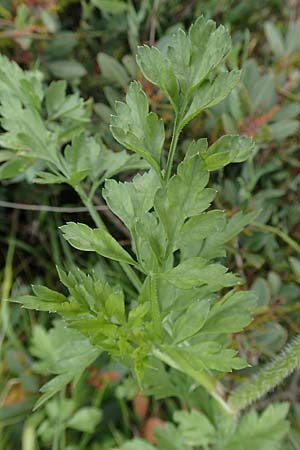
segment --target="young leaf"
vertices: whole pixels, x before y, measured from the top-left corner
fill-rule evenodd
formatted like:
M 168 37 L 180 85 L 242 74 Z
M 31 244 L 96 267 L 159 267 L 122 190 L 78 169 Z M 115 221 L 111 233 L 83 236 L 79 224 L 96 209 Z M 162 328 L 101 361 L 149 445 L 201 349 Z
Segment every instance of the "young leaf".
M 169 99 L 175 110 L 178 110 L 180 106 L 179 93 L 179 84 L 174 72 L 174 68 L 168 58 L 164 57 L 158 49 L 154 47 L 150 47 L 146 46 L 138 47 L 137 62 L 146 79 L 161 89 Z
M 165 138 L 163 122 L 159 119 L 155 113 L 149 111 L 148 99 L 137 82 L 132 82 L 126 96 L 126 103 L 116 102 L 116 116 L 112 116 L 111 127 L 112 134 L 118 142 L 128 149 L 139 154 L 152 166 L 154 170 L 160 173 L 160 164 L 161 154 Z
M 200 86 L 196 91 L 191 104 L 182 121 L 179 128 L 182 128 L 201 112 L 205 109 L 209 108 L 221 102 L 231 91 L 235 87 L 239 80 L 240 76 L 240 72 L 236 70 L 228 73 L 222 73 L 218 75 L 213 81 L 207 81 Z
M 215 29 L 215 23 L 210 20 L 206 21 L 204 17 L 202 16 L 190 27 L 189 34 L 191 45 L 191 64 L 190 87 L 190 91 L 193 91 L 221 61 L 225 58 L 231 47 L 231 40 L 228 32 L 222 25 Z

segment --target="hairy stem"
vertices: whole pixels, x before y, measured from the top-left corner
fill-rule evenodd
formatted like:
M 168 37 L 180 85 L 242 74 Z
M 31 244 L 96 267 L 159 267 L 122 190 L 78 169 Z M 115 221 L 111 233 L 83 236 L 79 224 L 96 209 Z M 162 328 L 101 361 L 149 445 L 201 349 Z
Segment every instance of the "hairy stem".
M 228 403 L 231 408 L 237 412 L 246 407 L 264 395 L 283 381 L 287 376 L 291 374 L 296 367 L 300 365 L 300 336 L 297 336 L 275 359 L 260 370 L 257 375 L 234 390 L 229 397 Z

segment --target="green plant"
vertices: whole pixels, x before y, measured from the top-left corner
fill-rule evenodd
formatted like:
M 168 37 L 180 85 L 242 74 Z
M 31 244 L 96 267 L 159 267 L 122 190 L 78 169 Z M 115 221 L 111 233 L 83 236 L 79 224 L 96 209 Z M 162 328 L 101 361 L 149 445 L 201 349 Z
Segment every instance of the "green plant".
M 45 99 L 48 116 L 42 117 L 42 98 L 40 83 L 4 60 L 11 73 L 10 78 L 0 75 L 5 87 L 1 110 L 3 127 L 7 130 L 0 143 L 8 149 L 9 160 L 5 168 L 30 161 L 35 158 L 41 158 L 48 168 L 35 177 L 38 182 L 65 182 L 74 187 L 89 210 L 97 228 L 91 228 L 86 224 L 70 222 L 61 227 L 64 238 L 78 250 L 95 252 L 103 258 L 120 263 L 132 286 L 129 291 L 122 283 L 108 283 L 105 270 L 87 274 L 78 268 L 73 268 L 67 273 L 58 267 L 59 278 L 65 288 L 64 294 L 39 285 L 33 287 L 33 295 L 20 296 L 14 300 L 27 308 L 58 313 L 69 327 L 80 332 L 85 343 L 88 337 L 91 355 L 104 351 L 134 374 L 141 389 L 150 369 L 155 369 L 159 378 L 167 366 L 181 373 L 211 394 L 215 420 L 220 415 L 231 431 L 228 436 L 221 433 L 215 448 L 237 448 L 246 435 L 245 430 L 254 424 L 261 433 L 273 434 L 266 419 L 273 415 L 274 427 L 280 424 L 277 439 L 283 439 L 288 428 L 284 419 L 287 412 L 286 405 L 272 406 L 259 418 L 254 411 L 245 416 L 236 429 L 235 417 L 240 410 L 265 393 L 295 368 L 299 362 L 298 340 L 277 363 L 285 367 L 279 381 L 277 372 L 271 376 L 269 367 L 261 374 L 262 381 L 255 380 L 228 395 L 220 379 L 221 374 L 248 367 L 247 361 L 239 357 L 234 347 L 233 334 L 241 332 L 251 321 L 256 309 L 255 294 L 242 290 L 242 280 L 221 263 L 226 259 L 226 244 L 241 232 L 257 214 L 239 212 L 228 218 L 223 210 L 209 209 L 217 191 L 207 187 L 210 173 L 232 163 L 240 163 L 253 155 L 255 146 L 251 138 L 234 135 L 223 136 L 209 147 L 206 138 L 191 142 L 174 174 L 174 159 L 181 131 L 198 114 L 222 101 L 238 82 L 240 74 L 238 70 L 226 71 L 221 64 L 230 50 L 230 38 L 227 30 L 201 18 L 186 33 L 179 28 L 170 41 L 165 55 L 154 47 L 143 46 L 138 49 L 137 62 L 146 79 L 159 88 L 167 98 L 175 112 L 172 138 L 166 154 L 164 123 L 154 112 L 149 112 L 148 100 L 137 81 L 130 84 L 125 103 L 116 103 L 116 115 L 112 117 L 111 130 L 114 137 L 123 147 L 139 156 L 134 162 L 139 167 L 151 167 L 142 174 L 136 175 L 131 182 L 105 181 L 103 196 L 111 211 L 126 225 L 131 237 L 131 248 L 125 250 L 106 228 L 91 201 L 93 194 L 106 177 L 115 175 L 129 166 L 117 164 L 118 170 L 111 171 L 111 166 L 121 155 L 110 153 L 110 165 L 94 175 L 95 166 L 103 151 L 100 143 L 79 133 L 81 129 L 74 131 L 72 144 L 62 151 L 65 135 L 54 113 L 65 105 L 63 82 L 53 83 L 47 90 Z M 174 427 L 170 426 L 157 434 L 161 449 L 214 445 L 213 426 L 200 416 L 207 429 L 207 435 L 180 441 L 172 447 Z M 38 406 L 59 391 L 92 361 L 81 359 L 74 373 L 68 371 L 67 378 L 57 369 L 58 376 L 45 386 Z M 11 79 L 15 81 L 16 93 L 12 109 L 5 91 L 11 89 Z M 89 176 L 91 185 L 89 196 L 82 190 L 81 182 Z M 182 427 L 192 419 L 179 413 L 174 418 Z M 263 437 L 260 449 L 270 448 L 273 440 L 269 435 L 267 448 Z M 126 162 L 136 158 L 125 153 Z M 174 383 L 175 395 L 182 395 Z M 258 431 L 253 442 L 259 442 Z

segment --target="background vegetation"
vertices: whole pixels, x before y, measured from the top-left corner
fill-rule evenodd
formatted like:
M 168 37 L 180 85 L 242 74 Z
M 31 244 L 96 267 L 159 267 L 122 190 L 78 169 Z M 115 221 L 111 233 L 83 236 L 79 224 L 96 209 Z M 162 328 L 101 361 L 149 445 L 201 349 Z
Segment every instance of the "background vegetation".
M 172 114 L 164 98 L 140 73 L 135 61 L 136 47 L 142 43 L 155 44 L 161 48 L 165 45 L 167 36 L 180 26 L 186 28 L 201 14 L 225 25 L 232 35 L 233 47 L 227 61 L 228 69 L 243 68 L 241 81 L 225 101 L 193 120 L 184 133 L 179 154 L 184 155 L 187 144 L 192 138 L 207 137 L 211 144 L 225 133 L 252 136 L 258 144 L 255 156 L 245 163 L 228 167 L 214 174 L 213 182 L 219 193 L 214 205 L 232 214 L 239 209 L 260 210 L 259 221 L 254 222 L 229 244 L 229 268 L 244 278 L 246 287 L 256 292 L 259 302 L 255 320 L 242 335 L 234 335 L 235 346 L 252 366 L 228 376 L 228 385 L 240 382 L 282 349 L 288 340 L 300 332 L 300 245 L 300 208 L 299 201 L 300 165 L 299 130 L 300 120 L 300 6 L 298 1 L 214 0 L 197 1 L 171 0 L 146 0 L 142 1 L 100 0 L 83 1 L 69 0 L 1 0 L 0 5 L 0 51 L 24 68 L 33 71 L 39 69 L 47 86 L 52 80 L 67 79 L 67 93 L 75 95 L 78 115 L 75 126 L 89 129 L 92 134 L 101 136 L 103 144 L 116 151 L 120 148 L 112 138 L 108 127 L 115 100 L 123 100 L 131 80 L 138 79 L 150 98 L 152 110 L 159 112 L 166 124 L 171 124 Z M 32 413 L 32 409 L 40 395 L 39 389 L 54 375 L 55 362 L 71 356 L 73 349 L 63 347 L 63 328 L 56 316 L 24 310 L 3 300 L 29 292 L 31 283 L 59 289 L 55 265 L 67 268 L 77 265 L 88 270 L 101 270 L 96 256 L 73 251 L 57 233 L 57 228 L 70 220 L 93 224 L 80 199 L 68 184 L 33 184 L 33 179 L 45 168 L 40 160 L 17 170 L 7 163 L 7 153 L 3 148 L 0 152 L 0 250 L 2 297 L 0 316 L 1 329 L 0 342 L 0 449 L 43 449 L 94 450 L 118 448 L 133 436 L 140 436 L 155 444 L 152 428 L 172 419 L 174 411 L 199 404 L 201 397 L 187 395 L 185 404 L 172 397 L 166 399 L 146 398 L 124 370 L 104 356 L 99 357 L 80 377 L 75 389 L 70 386 Z M 290 402 L 289 417 L 291 426 L 282 450 L 300 449 L 300 373 L 297 369 L 284 383 L 254 406 L 259 411 L 277 399 Z M 124 246 L 128 240 L 127 230 L 106 208 L 96 180 L 85 179 L 84 188 L 92 188 L 94 200 L 106 224 Z M 120 180 L 128 179 L 141 162 L 130 160 L 127 164 L 130 171 L 119 175 Z M 74 125 L 69 117 L 71 125 L 65 126 L 61 142 L 66 143 Z M 108 158 L 106 173 L 94 177 L 105 177 L 110 169 Z M 166 442 L 163 450 L 176 449 Z M 49 118 L 54 128 L 62 125 Z M 86 100 L 80 104 L 78 94 Z M 5 60 L 0 63 L 5 72 Z

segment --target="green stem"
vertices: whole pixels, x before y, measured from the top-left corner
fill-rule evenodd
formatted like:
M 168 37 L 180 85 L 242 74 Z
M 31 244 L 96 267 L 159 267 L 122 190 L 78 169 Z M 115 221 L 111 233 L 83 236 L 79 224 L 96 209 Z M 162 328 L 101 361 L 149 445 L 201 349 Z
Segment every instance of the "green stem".
M 64 450 L 65 448 L 65 427 L 64 420 L 62 415 L 63 407 L 63 403 L 65 398 L 65 394 L 64 389 L 62 389 L 57 397 L 58 407 L 58 414 L 56 418 L 54 429 L 54 434 L 52 444 L 52 450 Z
M 163 333 L 162 328 L 160 310 L 159 302 L 157 292 L 157 279 L 155 274 L 151 274 L 150 277 L 150 293 L 151 311 L 153 326 L 155 333 L 159 338 L 161 338 Z
M 17 219 L 15 215 L 13 218 L 12 227 L 8 243 L 8 249 L 5 263 L 4 272 L 4 276 L 2 284 L 2 288 L 0 318 L 0 325 L 2 325 L 2 331 L 0 337 L 0 356 L 2 349 L 2 344 L 5 337 L 6 336 L 14 347 L 20 351 L 26 353 L 26 351 L 20 340 L 16 334 L 11 324 L 9 305 L 8 301 L 13 283 L 13 263 L 16 243 L 15 236 L 17 224 Z
M 246 407 L 264 395 L 269 391 L 279 384 L 299 366 L 300 362 L 300 335 L 294 339 L 292 343 L 287 345 L 283 351 L 270 363 L 261 369 L 253 378 L 238 387 L 230 394 L 228 401 L 229 406 L 235 411 L 237 412 Z
M 94 408 L 98 408 L 100 409 L 104 396 L 108 386 L 108 383 L 104 383 L 102 387 L 97 391 L 95 396 L 94 396 L 92 401 L 92 405 Z M 92 436 L 92 433 L 88 432 L 83 433 L 83 434 L 79 444 L 79 448 L 83 450 L 85 449 L 88 443 Z
M 279 229 L 275 227 L 258 222 L 254 222 L 249 225 L 251 226 L 261 230 L 261 231 L 273 233 L 279 237 L 298 253 L 300 254 L 300 246 L 298 243 L 285 233 Z
M 131 267 L 131 266 L 125 263 L 120 262 L 120 264 L 124 272 L 127 276 L 130 281 L 135 288 L 137 292 L 141 292 L 140 291 L 142 287 L 142 283 L 135 272 L 134 271 Z
M 174 124 L 172 138 L 169 150 L 167 162 L 165 175 L 164 180 L 167 182 L 169 180 L 171 173 L 174 158 L 178 141 L 180 133 L 180 126 L 179 128 L 180 120 L 179 115 L 177 112 Z
M 92 201 L 91 200 L 86 194 L 82 188 L 82 187 L 78 185 L 78 186 L 74 187 L 79 196 L 83 204 L 85 205 L 89 212 L 94 222 L 97 227 L 102 229 L 106 229 L 106 228 Z
M 82 202 L 86 207 L 96 226 L 106 231 L 106 227 L 96 209 L 91 199 L 87 196 L 82 187 L 78 185 L 75 189 L 79 196 Z M 141 292 L 140 291 L 142 284 L 140 280 L 132 268 L 127 264 L 120 262 L 121 267 L 137 291 L 137 292 Z
M 223 410 L 228 414 L 233 415 L 236 413 L 232 408 L 226 401 L 224 398 L 224 389 L 221 383 L 216 380 L 212 375 L 205 371 L 198 371 L 192 368 L 191 366 L 182 368 L 178 362 L 176 361 L 169 355 L 157 348 L 153 348 L 153 354 L 159 359 L 170 366 L 188 375 L 208 391 L 215 400 L 221 405 Z

